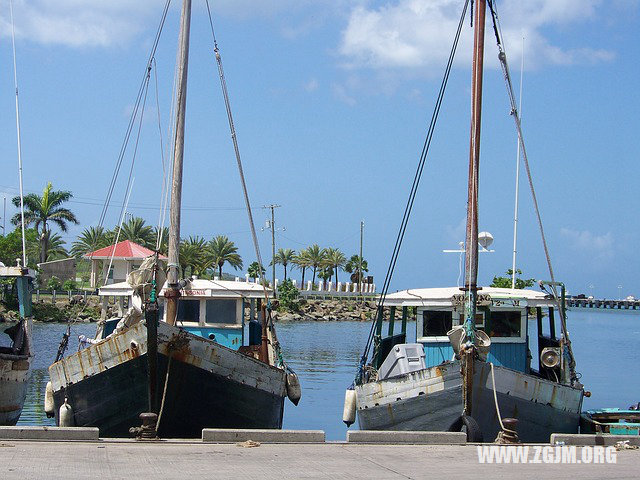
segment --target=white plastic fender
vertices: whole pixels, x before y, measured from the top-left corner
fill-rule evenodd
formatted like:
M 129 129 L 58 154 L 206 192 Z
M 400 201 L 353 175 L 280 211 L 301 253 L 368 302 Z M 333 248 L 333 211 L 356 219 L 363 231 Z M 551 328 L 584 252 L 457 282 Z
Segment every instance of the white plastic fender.
M 297 406 L 301 398 L 301 388 L 299 380 L 297 374 L 289 372 L 286 377 L 286 385 L 287 395 L 289 399 L 293 404 Z
M 343 421 L 348 427 L 355 422 L 356 414 L 356 393 L 354 389 L 347 389 L 345 393 L 345 397 L 343 415 Z
M 59 426 L 64 427 L 71 427 L 75 426 L 73 410 L 71 406 L 68 402 L 65 396 L 65 402 L 61 406 L 59 410 Z
M 55 416 L 55 408 L 53 394 L 53 390 L 51 381 L 48 381 L 45 389 L 44 408 L 45 412 L 48 418 L 51 418 Z

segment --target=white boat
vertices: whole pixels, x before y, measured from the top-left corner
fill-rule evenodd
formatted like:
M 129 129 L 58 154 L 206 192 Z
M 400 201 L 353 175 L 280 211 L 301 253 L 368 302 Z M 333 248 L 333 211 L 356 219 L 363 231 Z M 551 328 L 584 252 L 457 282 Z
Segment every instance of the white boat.
M 32 322 L 31 295 L 31 283 L 35 275 L 35 271 L 25 268 L 0 266 L 0 279 L 15 279 L 19 305 L 20 319 L 18 323 L 10 327 L 4 329 L 4 333 L 8 334 L 10 338 L 10 346 L 0 346 L 0 425 L 15 425 L 20 417 L 25 400 L 28 383 L 31 377 L 31 369 L 33 354 L 31 342 Z
M 577 433 L 584 391 L 579 381 L 566 325 L 564 285 L 555 281 L 535 197 L 534 201 L 547 257 L 551 282 L 540 282 L 546 292 L 477 286 L 479 241 L 478 226 L 478 204 L 480 137 L 485 19 L 486 6 L 490 7 L 499 48 L 499 57 L 505 77 L 524 162 L 529 172 L 519 118 L 492 0 L 476 0 L 474 16 L 474 47 L 472 81 L 472 109 L 469 166 L 464 287 L 414 289 L 387 295 L 391 277 L 417 187 L 415 180 L 378 306 L 378 313 L 353 385 L 346 393 L 343 419 L 348 425 L 354 422 L 356 413 L 361 430 L 466 430 L 468 441 L 529 442 L 548 442 L 552 433 Z M 416 344 L 406 344 L 406 321 L 410 309 L 415 309 L 417 316 Z M 469 2 L 465 2 L 443 86 L 445 86 Z M 383 335 L 383 307 L 390 309 L 388 335 Z M 402 328 L 395 334 L 395 312 L 402 308 Z M 535 313 L 536 333 L 529 336 L 530 315 Z M 428 148 L 427 141 L 416 177 L 420 176 Z M 445 90 L 441 88 L 434 115 L 435 119 Z M 433 133 L 434 119 L 427 137 Z M 369 360 L 368 353 L 373 344 L 373 352 Z M 560 324 L 556 332 L 556 314 Z
M 582 388 L 571 386 L 568 356 L 562 356 L 562 340 L 556 335 L 555 314 L 556 302 L 542 291 L 482 287 L 476 327 L 488 333 L 491 343 L 485 360 L 477 359 L 474 367 L 473 416 L 485 441 L 493 441 L 501 429 L 494 397 L 493 380 L 501 417 L 518 419 L 518 435 L 523 442 L 548 441 L 550 433 L 577 433 L 583 396 Z M 459 287 L 404 290 L 387 296 L 385 306 L 404 311 L 405 319 L 410 308 L 416 311 L 416 345 L 404 344 L 407 330 L 382 338 L 372 360 L 370 373 L 363 383 L 355 386 L 358 424 L 362 430 L 449 430 L 458 423 L 463 409 L 462 382 L 459 363 L 447 333 L 464 323 L 464 304 Z M 393 322 L 400 322 L 389 318 L 389 328 L 394 332 Z M 382 331 L 382 319 L 378 328 Z

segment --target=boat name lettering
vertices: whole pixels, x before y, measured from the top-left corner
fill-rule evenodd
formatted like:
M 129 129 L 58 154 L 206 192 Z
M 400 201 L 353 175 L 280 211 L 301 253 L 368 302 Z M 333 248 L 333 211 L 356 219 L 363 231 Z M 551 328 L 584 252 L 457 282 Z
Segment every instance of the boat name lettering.
M 492 300 L 489 294 L 478 294 L 476 304 L 484 306 L 490 305 L 492 304 Z M 452 304 L 455 306 L 464 306 L 466 298 L 465 294 L 456 294 L 451 297 Z
M 206 295 L 206 290 L 202 289 L 195 289 L 193 290 L 182 290 L 182 292 L 181 292 L 183 296 L 202 296 Z

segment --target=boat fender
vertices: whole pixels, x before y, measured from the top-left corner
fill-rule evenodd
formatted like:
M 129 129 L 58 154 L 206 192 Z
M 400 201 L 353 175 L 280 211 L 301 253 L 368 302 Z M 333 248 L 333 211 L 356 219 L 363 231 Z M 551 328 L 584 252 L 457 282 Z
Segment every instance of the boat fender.
M 68 402 L 68 400 L 65 396 L 65 401 L 61 406 L 59 412 L 59 426 L 64 427 L 71 427 L 75 426 L 74 418 L 74 414 L 73 410 L 71 406 Z
M 351 388 L 346 390 L 345 395 L 344 407 L 343 414 L 343 421 L 348 427 L 355 422 L 356 414 L 356 394 L 355 389 Z
M 484 440 L 482 432 L 477 422 L 472 417 L 463 414 L 454 421 L 448 429 L 448 431 L 455 432 L 463 431 L 462 430 L 463 425 L 466 429 L 467 437 L 467 442 L 472 443 L 482 443 Z
M 44 404 L 44 408 L 47 418 L 51 418 L 55 416 L 55 408 L 53 394 L 53 389 L 51 381 L 48 381 L 46 385 L 45 392 Z
M 292 372 L 288 372 L 286 376 L 286 387 L 287 395 L 289 399 L 293 404 L 297 406 L 301 398 L 301 388 L 300 384 L 299 379 L 296 373 Z

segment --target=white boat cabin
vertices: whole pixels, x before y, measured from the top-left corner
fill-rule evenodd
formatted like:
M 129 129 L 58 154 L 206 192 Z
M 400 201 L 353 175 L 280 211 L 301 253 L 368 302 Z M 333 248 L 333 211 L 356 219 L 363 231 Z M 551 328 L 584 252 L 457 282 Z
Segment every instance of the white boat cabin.
M 181 295 L 178 301 L 178 311 L 175 325 L 191 333 L 214 341 L 222 345 L 236 350 L 245 344 L 245 311 L 248 306 L 250 320 L 257 320 L 260 304 L 265 299 L 264 289 L 260 284 L 243 281 L 233 281 L 193 279 L 181 290 Z M 132 288 L 125 282 L 101 287 L 98 293 L 102 296 L 131 297 Z M 159 293 L 158 298 L 160 321 L 166 321 L 165 294 L 166 283 Z M 117 325 L 117 319 L 107 321 L 104 330 L 103 337 L 109 335 Z M 248 344 L 254 344 L 257 340 L 253 337 L 261 335 L 256 328 L 250 326 Z
M 476 327 L 486 332 L 491 338 L 491 346 L 487 361 L 522 372 L 530 373 L 532 368 L 531 362 L 532 358 L 531 350 L 538 350 L 538 358 L 545 347 L 556 348 L 560 347 L 560 341 L 556 339 L 554 313 L 556 302 L 545 293 L 526 289 L 510 289 L 483 287 L 478 293 L 478 304 L 476 318 Z M 387 338 L 382 336 L 382 321 L 378 322 L 376 333 L 379 339 L 379 358 L 376 363 L 380 366 L 392 346 L 406 341 L 406 323 L 408 309 L 414 309 L 416 316 L 416 341 L 424 346 L 426 368 L 432 367 L 454 358 L 454 353 L 447 334 L 452 328 L 463 324 L 465 320 L 465 303 L 464 292 L 458 287 L 411 289 L 387 295 L 383 306 L 390 307 L 389 330 Z M 528 325 L 530 314 L 536 316 L 538 329 L 537 338 L 537 348 L 531 348 Z M 401 333 L 394 335 L 394 317 L 397 309 L 402 309 L 402 324 Z M 548 329 L 543 328 L 543 318 L 547 314 L 549 322 Z M 534 367 L 540 368 L 537 362 Z

